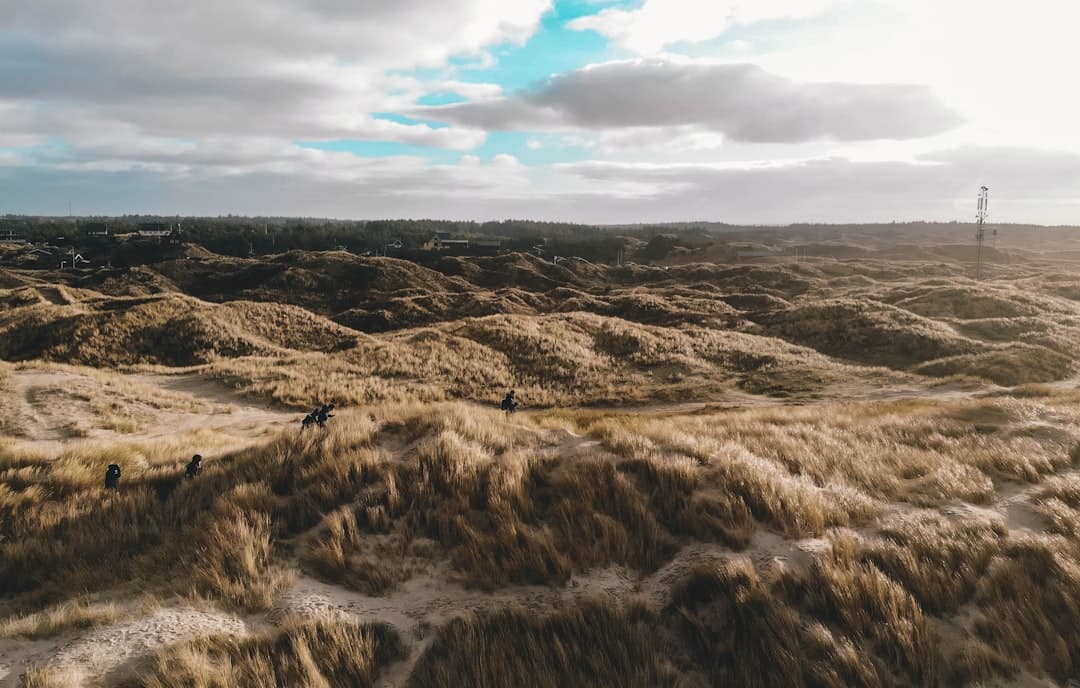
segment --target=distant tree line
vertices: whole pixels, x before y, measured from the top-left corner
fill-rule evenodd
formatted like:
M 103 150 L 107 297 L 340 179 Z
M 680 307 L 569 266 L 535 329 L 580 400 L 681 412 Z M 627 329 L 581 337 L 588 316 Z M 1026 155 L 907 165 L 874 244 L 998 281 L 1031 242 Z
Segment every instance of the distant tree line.
M 218 254 L 241 256 L 297 250 L 332 250 L 340 248 L 355 252 L 381 253 L 390 245 L 400 244 L 403 250 L 418 249 L 437 233 L 446 233 L 456 238 L 496 238 L 504 240 L 509 249 L 526 250 L 545 241 L 555 242 L 554 248 L 569 252 L 577 245 L 590 245 L 598 240 L 601 247 L 618 245 L 612 232 L 597 226 L 525 220 L 509 220 L 494 222 L 467 222 L 427 219 L 341 221 L 320 219 L 253 217 L 184 217 L 128 216 L 107 218 L 41 218 L 8 216 L 2 220 L 3 227 L 12 229 L 32 243 L 87 241 L 80 227 L 89 222 L 105 222 L 113 235 L 135 232 L 143 222 L 164 222 L 181 225 L 183 241 L 198 244 Z
M 321 251 L 343 249 L 354 253 L 428 260 L 434 257 L 420 249 L 439 232 L 452 238 L 498 239 L 502 250 L 539 253 L 548 258 L 577 256 L 593 262 L 613 263 L 621 254 L 626 260 L 646 262 L 694 259 L 728 260 L 738 257 L 732 245 L 738 242 L 781 244 L 793 241 L 858 241 L 869 236 L 962 243 L 970 240 L 971 223 L 942 223 L 926 222 L 830 225 L 805 223 L 785 226 L 737 225 L 707 222 L 612 225 L 607 226 L 527 220 L 484 222 L 425 219 L 341 220 L 306 218 L 220 216 L 216 217 L 173 217 L 130 215 L 115 217 L 70 218 L 18 216 L 0 216 L 0 236 L 13 232 L 33 243 L 76 245 L 96 259 L 118 265 L 131 265 L 159 260 L 177 252 L 177 246 L 142 242 L 118 242 L 111 236 L 107 238 L 90 236 L 90 228 L 104 222 L 113 236 L 137 231 L 141 223 L 180 224 L 183 242 L 196 244 L 218 254 L 240 257 L 287 252 L 291 250 Z M 1018 225 L 997 225 L 1021 231 L 1029 238 L 1060 236 L 1065 228 Z

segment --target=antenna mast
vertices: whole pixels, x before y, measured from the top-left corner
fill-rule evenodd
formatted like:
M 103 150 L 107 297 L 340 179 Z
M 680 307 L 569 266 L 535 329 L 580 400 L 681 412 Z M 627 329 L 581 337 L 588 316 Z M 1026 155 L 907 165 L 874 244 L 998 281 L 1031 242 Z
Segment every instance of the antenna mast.
M 977 256 L 976 279 L 980 281 L 981 277 L 982 256 L 985 237 L 985 222 L 988 212 L 988 187 L 981 185 L 978 199 L 977 214 L 977 228 L 976 232 L 977 246 Z

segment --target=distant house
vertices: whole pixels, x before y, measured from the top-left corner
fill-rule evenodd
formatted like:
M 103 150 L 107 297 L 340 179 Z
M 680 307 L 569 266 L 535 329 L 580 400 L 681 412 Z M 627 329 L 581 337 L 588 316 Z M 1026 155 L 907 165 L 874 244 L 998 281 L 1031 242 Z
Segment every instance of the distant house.
M 71 251 L 70 253 L 62 254 L 63 257 L 58 266 L 60 269 L 69 268 L 76 268 L 80 264 L 90 264 L 90 261 L 86 259 L 80 254 Z
M 168 237 L 172 235 L 175 227 L 171 223 L 153 222 L 140 223 L 137 227 L 137 236 L 144 238 L 159 238 Z
M 470 243 L 468 239 L 452 239 L 448 233 L 438 232 L 433 237 L 423 244 L 423 248 L 427 250 L 441 251 L 453 249 L 457 250 L 469 248 Z
M 26 242 L 21 231 L 21 224 L 13 221 L 0 221 L 0 242 L 5 243 L 16 243 L 21 244 Z
M 85 236 L 96 237 L 108 237 L 110 234 L 109 227 L 106 223 L 100 222 L 87 222 L 80 227 Z

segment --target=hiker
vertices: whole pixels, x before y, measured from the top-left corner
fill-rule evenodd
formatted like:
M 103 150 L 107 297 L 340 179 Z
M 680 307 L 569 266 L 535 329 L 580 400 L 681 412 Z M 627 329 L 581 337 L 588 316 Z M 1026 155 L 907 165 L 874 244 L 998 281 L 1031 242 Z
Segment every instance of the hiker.
M 321 428 L 325 427 L 326 421 L 334 415 L 330 412 L 335 408 L 335 404 L 327 404 L 316 408 L 302 420 L 302 430 L 312 425 L 317 425 Z
M 106 471 L 105 478 L 105 488 L 110 489 L 117 490 L 121 472 L 119 465 L 115 464 L 109 464 Z
M 515 396 L 515 391 L 511 390 L 504 398 L 501 403 L 501 410 L 502 410 L 508 413 L 513 413 L 517 410 L 519 403 Z
M 334 415 L 330 412 L 335 409 L 335 404 L 327 404 L 318 409 L 315 421 L 319 426 L 320 428 L 324 427 L 327 420 Z
M 186 479 L 192 479 L 196 477 L 200 471 L 202 458 L 201 455 L 195 454 L 187 466 L 185 475 Z

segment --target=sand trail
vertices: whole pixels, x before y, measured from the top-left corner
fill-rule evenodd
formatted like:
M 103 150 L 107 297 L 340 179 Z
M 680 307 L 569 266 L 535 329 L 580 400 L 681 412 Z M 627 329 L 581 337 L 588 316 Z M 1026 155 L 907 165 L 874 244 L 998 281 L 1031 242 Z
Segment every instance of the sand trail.
M 144 658 L 154 651 L 185 639 L 214 634 L 245 634 L 245 622 L 232 614 L 213 610 L 179 606 L 161 609 L 141 618 L 65 634 L 57 638 L 38 641 L 19 639 L 0 640 L 0 688 L 18 685 L 19 676 L 29 668 L 42 666 L 63 667 L 82 677 L 85 685 L 96 685 L 131 677 L 138 659 Z
M 105 387 L 97 380 L 74 370 L 21 368 L 12 373 L 14 392 L 24 415 L 22 441 L 49 455 L 57 455 L 73 442 L 116 440 L 137 442 L 160 439 L 186 432 L 210 430 L 241 439 L 255 439 L 299 421 L 302 414 L 260 404 L 221 384 L 194 374 L 174 375 L 115 375 L 119 389 Z M 102 416 L 112 404 L 121 406 L 135 419 L 122 431 L 108 427 Z

